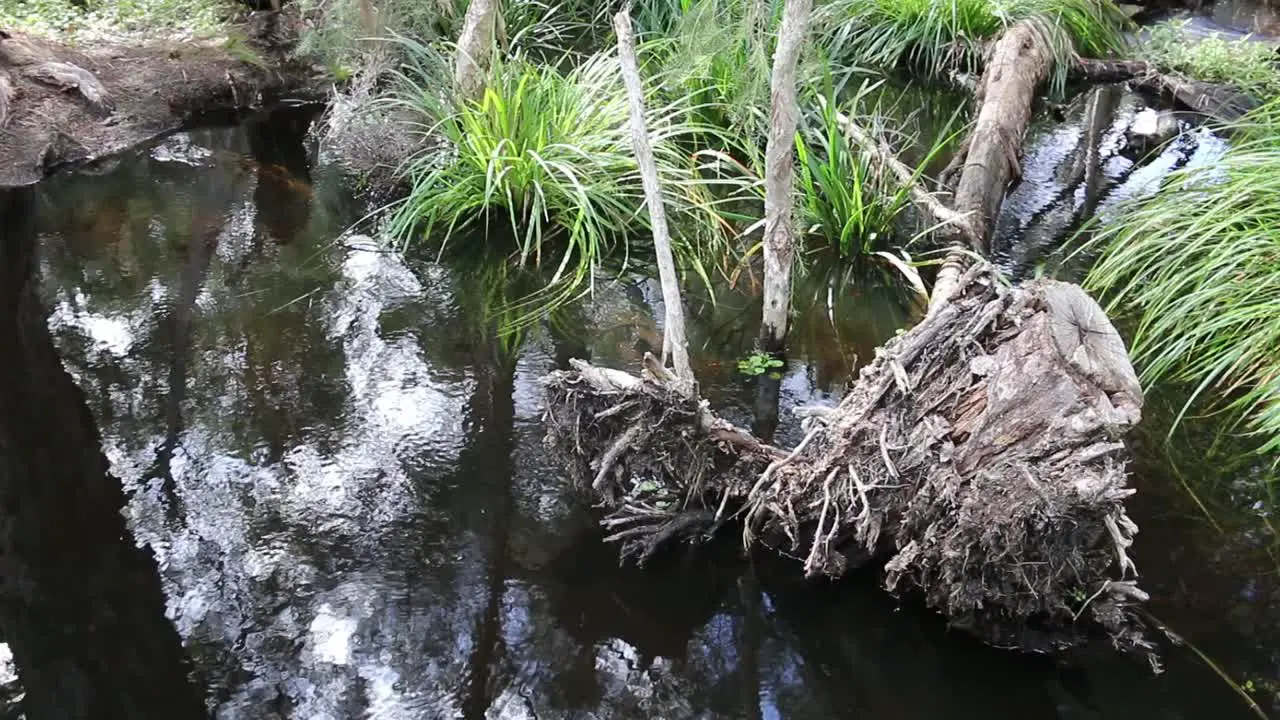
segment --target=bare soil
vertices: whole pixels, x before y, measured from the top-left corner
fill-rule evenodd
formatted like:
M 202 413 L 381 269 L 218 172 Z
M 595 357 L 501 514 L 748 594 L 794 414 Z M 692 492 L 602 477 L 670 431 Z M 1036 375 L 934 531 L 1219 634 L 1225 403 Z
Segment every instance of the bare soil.
M 294 59 L 288 50 L 294 35 L 286 13 L 254 13 L 246 24 L 234 28 L 236 35 L 248 38 L 239 52 L 231 53 L 223 42 L 197 43 L 162 42 L 140 46 L 108 45 L 79 49 L 0 28 L 0 188 L 34 184 L 61 167 L 95 161 L 165 134 L 222 114 L 255 110 L 290 101 L 319 101 L 324 98 L 325 78 L 310 65 Z

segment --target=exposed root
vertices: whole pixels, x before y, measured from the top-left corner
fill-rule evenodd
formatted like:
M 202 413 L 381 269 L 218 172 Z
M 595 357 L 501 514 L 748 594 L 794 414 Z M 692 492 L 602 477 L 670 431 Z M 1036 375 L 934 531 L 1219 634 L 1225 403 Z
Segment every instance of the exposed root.
M 886 560 L 884 586 L 892 592 L 917 595 L 956 625 L 993 644 L 1045 652 L 1079 645 L 1095 628 L 1105 631 L 1122 651 L 1149 651 L 1133 606 L 1146 598 L 1131 579 L 1137 572 L 1127 553 L 1137 528 L 1124 512 L 1126 448 L 1118 440 L 1140 417 L 1142 395 L 1122 343 L 1099 307 L 1075 286 L 1044 279 L 1013 290 L 999 283 L 991 266 L 977 265 L 961 275 L 951 299 L 910 331 L 885 344 L 837 409 L 814 416 L 800 445 L 787 454 L 712 416 L 701 401 L 648 374 L 641 379 L 583 364 L 548 377 L 547 437 L 582 487 L 593 485 L 607 512 L 604 522 L 626 555 L 646 559 L 663 544 L 712 532 L 729 517 L 742 517 L 744 538 L 802 560 L 807 575 L 833 577 L 875 558 Z

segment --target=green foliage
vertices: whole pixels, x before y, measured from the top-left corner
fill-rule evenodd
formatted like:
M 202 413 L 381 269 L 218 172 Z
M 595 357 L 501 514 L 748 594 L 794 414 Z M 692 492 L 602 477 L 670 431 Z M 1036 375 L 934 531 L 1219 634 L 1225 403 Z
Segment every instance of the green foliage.
M 864 101 L 884 83 L 864 82 L 852 98 L 837 106 L 835 89 L 829 87 L 817 110 L 797 134 L 797 162 L 795 171 L 799 216 L 811 249 L 816 244 L 830 244 L 844 257 L 870 256 L 878 251 L 890 250 L 890 241 L 897 233 L 900 216 L 911 206 L 910 189 L 923 176 L 924 168 L 946 148 L 951 134 L 945 132 L 934 140 L 913 172 L 911 183 L 906 183 L 875 161 L 874 156 L 852 141 L 841 122 L 841 117 L 852 118 L 874 135 L 884 135 L 883 118 L 890 117 L 878 103 L 869 110 Z M 902 144 L 916 144 L 918 138 L 906 138 Z
M 764 139 L 767 128 L 773 33 L 776 29 L 781 3 L 774 0 L 747 3 L 742 0 L 671 0 L 643 4 L 636 9 L 637 23 L 644 39 L 641 49 L 647 69 L 659 79 L 662 92 L 666 98 L 690 98 L 700 119 L 713 126 L 725 129 L 744 142 L 757 143 Z
M 1180 171 L 1172 175 L 1152 198 L 1120 206 L 1095 240 L 1103 250 L 1099 261 L 1086 280 L 1089 287 L 1103 292 L 1113 308 L 1123 308 L 1137 317 L 1131 352 L 1147 384 L 1188 384 L 1193 388 L 1182 415 L 1198 402 L 1224 413 L 1256 440 L 1262 453 L 1280 451 L 1280 318 L 1280 101 L 1273 101 L 1246 118 L 1236 129 L 1234 146 L 1213 167 Z
M 1127 19 L 1110 0 L 833 0 L 821 9 L 817 26 L 825 29 L 824 44 L 834 53 L 848 53 L 858 65 L 886 68 L 909 66 L 935 76 L 944 76 L 951 71 L 977 72 L 983 59 L 983 42 L 996 38 L 1007 26 L 1023 20 L 1040 20 L 1056 53 L 1054 85 L 1061 90 L 1072 52 L 1101 58 L 1123 47 L 1123 32 Z
M 87 40 L 158 35 L 207 35 L 217 31 L 225 20 L 233 15 L 237 9 L 234 3 L 221 0 L 89 0 L 82 8 L 69 0 L 0 0 L 0 27 L 19 30 L 49 37 L 73 44 Z
M 367 54 L 388 46 L 376 41 L 390 34 L 404 35 L 426 43 L 453 37 L 459 27 L 466 8 L 466 0 L 382 0 L 370 14 L 373 4 L 368 0 L 300 0 L 301 13 L 310 20 L 307 30 L 301 35 L 297 49 L 299 55 L 314 58 L 349 75 L 365 63 Z
M 771 377 L 777 378 L 781 376 L 777 370 L 785 366 L 783 361 L 767 353 L 757 351 L 739 360 L 737 364 L 738 370 L 741 374 L 749 376 L 758 376 L 769 373 Z
M 1271 44 L 1246 40 L 1228 40 L 1216 35 L 1197 40 L 1189 36 L 1180 23 L 1169 23 L 1154 28 L 1139 52 L 1146 59 L 1164 69 L 1180 73 L 1197 80 L 1234 85 L 1261 98 L 1269 98 L 1280 94 L 1280 69 L 1277 70 L 1275 50 Z
M 615 53 L 596 54 L 569 72 L 531 62 L 521 55 L 494 58 L 491 79 L 482 97 L 474 102 L 455 102 L 448 94 L 448 57 L 417 43 L 406 40 L 413 62 L 399 74 L 393 103 L 414 114 L 429 147 L 408 160 L 403 170 L 411 186 L 409 197 L 395 207 L 389 230 L 402 244 L 423 236 L 446 243 L 462 228 L 497 217 L 505 221 L 515 236 L 520 261 L 542 266 L 548 247 L 560 248 L 552 283 L 567 278 L 575 284 L 588 281 L 604 256 L 648 224 L 639 172 L 632 148 L 627 101 Z M 717 239 L 719 230 L 706 187 L 681 142 L 704 130 L 689 122 L 681 104 L 648 103 L 646 119 L 663 186 L 667 214 L 676 221 L 697 217 L 686 224 L 701 236 L 676 238 L 677 251 Z

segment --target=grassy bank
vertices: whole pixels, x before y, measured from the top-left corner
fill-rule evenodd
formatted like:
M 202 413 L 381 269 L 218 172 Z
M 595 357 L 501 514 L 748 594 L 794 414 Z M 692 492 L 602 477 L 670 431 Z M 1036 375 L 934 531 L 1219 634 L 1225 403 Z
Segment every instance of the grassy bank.
M 1273 455 L 1280 451 L 1280 340 L 1280 101 L 1273 100 L 1234 128 L 1234 145 L 1216 166 L 1174 173 L 1152 198 L 1120 207 L 1096 240 L 1103 252 L 1087 281 L 1087 286 L 1103 294 L 1111 311 L 1132 316 L 1136 322 L 1131 351 L 1147 385 L 1186 386 L 1191 392 L 1180 413 L 1217 413 L 1224 417 L 1230 429 L 1248 436 L 1258 452 Z

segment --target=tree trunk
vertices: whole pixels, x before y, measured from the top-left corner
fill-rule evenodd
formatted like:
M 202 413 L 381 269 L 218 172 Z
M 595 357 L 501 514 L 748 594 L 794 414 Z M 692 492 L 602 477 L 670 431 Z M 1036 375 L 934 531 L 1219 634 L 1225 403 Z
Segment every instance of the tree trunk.
M 463 27 L 458 37 L 455 65 L 455 82 L 459 93 L 465 99 L 476 100 L 483 91 L 496 41 L 501 5 L 500 0 L 471 0 L 464 18 Z
M 1007 186 L 1020 175 L 1019 157 L 1023 138 L 1030 121 L 1036 89 L 1047 78 L 1052 62 L 1051 42 L 1033 22 L 1021 22 L 1010 27 L 994 45 L 977 92 L 979 110 L 976 122 L 954 163 L 963 160 L 954 198 L 954 209 L 968 220 L 970 249 L 983 256 L 988 256 L 991 233 Z M 929 313 L 936 312 L 955 291 L 964 265 L 963 251 L 956 247 L 947 257 L 939 271 L 931 296 Z
M 968 214 L 980 244 L 972 249 L 987 255 L 992 227 L 1008 184 L 1020 175 L 1019 156 L 1022 140 L 1030 120 L 1035 91 L 1048 75 L 1052 59 L 1049 41 L 1034 23 L 1023 22 L 1011 26 L 996 43 L 992 51 L 977 94 L 980 109 L 968 142 L 968 151 L 956 189 L 954 206 L 958 212 Z
M 794 246 L 793 209 L 793 154 L 798 115 L 796 84 L 796 68 L 805 41 L 812 0 L 786 0 L 771 76 L 770 127 L 767 141 L 765 177 L 764 275 L 763 312 L 760 340 L 761 349 L 770 352 L 782 350 L 788 326 Z
M 669 355 L 673 362 L 676 376 L 692 387 L 694 376 L 689 358 L 682 303 L 656 162 L 652 150 L 645 121 L 644 98 L 628 10 L 625 9 L 614 16 L 614 25 L 618 40 L 621 70 L 628 95 L 633 146 L 642 180 L 651 223 L 664 304 L 664 322 L 663 363 Z

